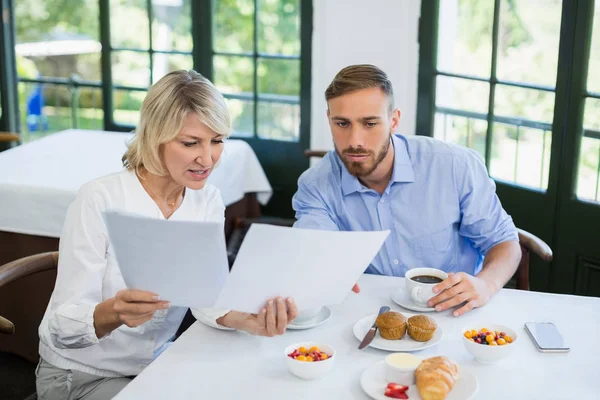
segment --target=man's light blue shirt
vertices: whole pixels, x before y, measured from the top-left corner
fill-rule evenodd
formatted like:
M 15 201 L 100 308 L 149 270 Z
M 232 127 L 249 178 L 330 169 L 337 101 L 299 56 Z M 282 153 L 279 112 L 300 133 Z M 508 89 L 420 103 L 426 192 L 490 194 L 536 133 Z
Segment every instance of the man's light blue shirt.
M 511 217 L 504 211 L 496 194 L 494 181 L 490 179 L 480 156 L 473 150 L 426 137 L 393 135 L 391 139 L 395 153 L 392 176 L 388 185 L 382 195 L 366 187 L 355 177 L 350 175 L 335 151 L 330 151 L 320 163 L 306 171 L 299 179 L 298 190 L 293 199 L 297 228 L 350 231 L 369 231 L 390 230 L 390 234 L 366 272 L 380 275 L 403 276 L 410 268 L 429 267 L 442 269 L 448 272 L 465 272 L 475 276 L 481 269 L 483 258 L 487 251 L 501 242 L 518 240 L 517 232 Z

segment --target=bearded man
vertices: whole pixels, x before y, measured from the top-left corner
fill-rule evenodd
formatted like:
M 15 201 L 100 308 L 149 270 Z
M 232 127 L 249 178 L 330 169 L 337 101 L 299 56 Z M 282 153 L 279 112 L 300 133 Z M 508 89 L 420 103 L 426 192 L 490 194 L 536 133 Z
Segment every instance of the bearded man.
M 385 72 L 372 65 L 355 65 L 344 68 L 337 74 L 325 92 L 328 107 L 327 112 L 335 149 L 327 153 L 323 160 L 305 172 L 298 181 L 298 190 L 292 201 L 297 221 L 294 226 L 298 228 L 349 231 L 390 230 L 390 235 L 365 273 L 402 277 L 410 268 L 429 267 L 446 271 L 450 277 L 434 288 L 436 295 L 428 304 L 439 312 L 460 305 L 453 313 L 458 316 L 484 304 L 507 283 L 516 271 L 521 255 L 517 231 L 511 217 L 504 211 L 495 191 L 495 186 L 478 154 L 472 150 L 423 136 L 403 136 L 395 133 L 402 113 L 395 108 L 392 85 Z

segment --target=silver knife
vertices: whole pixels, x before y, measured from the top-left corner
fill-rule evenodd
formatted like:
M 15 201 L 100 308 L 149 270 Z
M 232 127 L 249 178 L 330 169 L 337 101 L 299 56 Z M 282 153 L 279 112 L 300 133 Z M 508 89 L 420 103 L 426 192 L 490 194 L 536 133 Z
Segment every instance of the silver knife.
M 368 346 L 374 338 L 377 330 L 377 327 L 375 321 L 372 326 L 369 330 L 360 344 L 358 348 L 358 349 L 362 349 Z M 384 306 L 382 307 L 381 307 L 379 311 L 379 315 L 390 310 L 390 307 Z

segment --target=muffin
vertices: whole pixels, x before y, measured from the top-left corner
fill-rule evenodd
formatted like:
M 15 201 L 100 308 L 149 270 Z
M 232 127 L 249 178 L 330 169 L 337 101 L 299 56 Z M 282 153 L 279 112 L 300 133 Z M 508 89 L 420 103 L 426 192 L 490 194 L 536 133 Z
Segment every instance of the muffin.
M 392 311 L 388 311 L 379 315 L 376 320 L 376 325 L 380 332 L 381 337 L 385 339 L 392 340 L 398 340 L 403 338 L 406 333 L 407 326 L 406 319 L 401 313 Z
M 428 341 L 432 338 L 437 326 L 436 322 L 432 318 L 425 315 L 416 315 L 409 318 L 407 322 L 407 328 L 409 336 L 413 339 L 420 342 L 424 342 Z

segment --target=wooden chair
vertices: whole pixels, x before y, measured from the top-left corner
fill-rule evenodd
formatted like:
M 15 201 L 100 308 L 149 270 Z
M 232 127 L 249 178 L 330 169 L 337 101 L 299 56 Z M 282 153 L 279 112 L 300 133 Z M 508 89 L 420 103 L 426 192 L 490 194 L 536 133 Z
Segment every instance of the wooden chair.
M 38 363 L 39 357 L 38 350 L 39 344 L 38 329 L 46 309 L 55 284 L 58 260 L 58 252 L 48 252 L 26 257 L 10 262 L 0 267 L 0 352 L 16 354 L 34 364 Z
M 19 135 L 15 133 L 5 132 L 0 131 L 0 151 L 11 147 L 16 144 L 20 143 L 20 137 Z
M 0 393 L 0 398 L 33 400 L 37 399 L 34 372 L 39 359 L 38 350 L 39 344 L 38 329 L 44 314 L 54 287 L 56 277 L 58 258 L 58 252 L 48 252 L 22 258 L 0 266 L 0 385 L 3 389 Z
M 526 290 L 530 290 L 530 256 L 532 253 L 540 257 L 543 261 L 550 262 L 553 258 L 553 253 L 550 247 L 543 240 L 532 234 L 524 230 L 517 228 L 522 255 L 516 273 L 516 285 L 517 289 Z
M 530 254 L 535 254 L 545 261 L 550 262 L 553 257 L 552 249 L 543 240 L 532 234 L 522 229 L 517 229 L 519 238 L 520 245 L 522 252 L 522 256 L 517 270 L 515 274 L 516 280 L 516 288 L 522 290 L 530 290 Z M 325 156 L 328 151 L 308 149 L 303 152 L 306 157 L 316 157 L 321 158 Z

